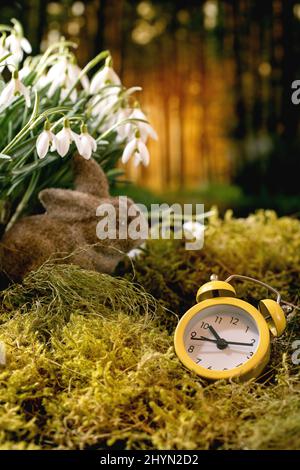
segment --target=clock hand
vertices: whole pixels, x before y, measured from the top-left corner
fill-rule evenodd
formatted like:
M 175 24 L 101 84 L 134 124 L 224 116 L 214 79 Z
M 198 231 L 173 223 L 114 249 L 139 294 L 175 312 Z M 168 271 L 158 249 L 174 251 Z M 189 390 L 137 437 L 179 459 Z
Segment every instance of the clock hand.
M 238 345 L 249 346 L 253 346 L 254 344 L 255 343 L 250 343 L 236 342 L 232 341 L 222 340 L 223 341 L 229 345 Z M 201 336 L 202 337 L 196 338 L 198 337 L 192 337 L 191 340 L 209 341 L 210 342 L 217 343 L 221 342 L 218 340 L 209 338 Z
M 204 341 L 208 341 L 212 342 L 217 343 L 217 340 L 201 336 L 202 337 L 197 338 L 199 337 L 192 337 L 189 339 L 194 340 Z
M 209 329 L 216 339 L 216 345 L 218 349 L 222 350 L 227 348 L 228 347 L 228 343 L 224 338 L 220 337 L 220 336 L 214 328 L 210 325 L 209 324 Z
M 254 346 L 254 343 L 245 343 L 241 342 L 227 341 L 227 344 L 232 345 L 237 345 L 250 346 Z
M 192 339 L 194 340 L 207 341 L 212 342 L 216 344 L 217 348 L 222 350 L 227 348 L 228 346 L 228 345 L 227 341 L 221 338 L 219 339 L 213 339 L 201 336 L 202 337 L 196 338 L 198 337 L 191 337 L 191 341 Z
M 210 324 L 209 327 L 208 327 L 211 332 L 215 338 L 219 341 L 223 340 L 216 331 Z

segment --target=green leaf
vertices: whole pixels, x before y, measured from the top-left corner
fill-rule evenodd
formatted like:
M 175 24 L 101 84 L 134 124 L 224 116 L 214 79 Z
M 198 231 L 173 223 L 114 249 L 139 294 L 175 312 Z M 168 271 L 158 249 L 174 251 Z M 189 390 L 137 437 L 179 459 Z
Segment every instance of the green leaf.
M 113 177 L 120 176 L 124 174 L 124 170 L 120 169 L 112 169 L 108 171 L 107 174 L 108 177 Z
M 35 99 L 32 113 L 30 118 L 28 122 L 28 124 L 34 121 L 38 115 L 39 103 L 39 96 L 37 91 L 35 89 Z
M 4 61 L 13 54 L 11 53 L 9 53 L 5 55 L 0 58 L 0 63 Z
M 30 164 L 26 165 L 19 169 L 13 170 L 12 173 L 14 175 L 20 175 L 24 174 L 27 176 L 32 173 L 35 171 L 33 170 L 39 169 L 50 164 L 58 158 L 55 156 L 47 156 L 47 158 L 40 160 L 38 160 Z

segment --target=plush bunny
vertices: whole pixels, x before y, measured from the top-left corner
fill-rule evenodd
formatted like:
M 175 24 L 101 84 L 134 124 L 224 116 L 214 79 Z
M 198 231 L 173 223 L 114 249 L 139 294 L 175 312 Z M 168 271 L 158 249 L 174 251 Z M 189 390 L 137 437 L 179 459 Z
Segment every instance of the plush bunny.
M 75 264 L 83 268 L 106 273 L 112 273 L 124 254 L 142 243 L 143 239 L 99 239 L 96 234 L 96 228 L 100 219 L 96 215 L 97 208 L 102 204 L 110 203 L 116 208 L 117 234 L 121 223 L 118 210 L 119 206 L 119 198 L 114 198 L 109 195 L 109 188 L 106 176 L 95 160 L 85 160 L 77 154 L 74 158 L 74 190 L 60 189 L 44 189 L 39 194 L 39 199 L 46 210 L 44 214 L 25 217 L 13 225 L 2 238 L 0 245 L 0 269 L 11 281 L 20 281 L 28 272 L 36 269 L 49 259 L 59 262 Z M 135 206 L 134 216 L 128 217 L 128 223 L 141 215 Z M 134 204 L 131 200 L 127 199 L 127 209 Z

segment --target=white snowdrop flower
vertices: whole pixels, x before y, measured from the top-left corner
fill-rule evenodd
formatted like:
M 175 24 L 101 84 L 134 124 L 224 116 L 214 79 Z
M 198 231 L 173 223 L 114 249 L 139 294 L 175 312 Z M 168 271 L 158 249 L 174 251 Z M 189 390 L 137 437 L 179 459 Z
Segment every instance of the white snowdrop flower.
M 73 58 L 70 62 L 65 56 L 61 56 L 59 60 L 48 70 L 44 83 L 47 84 L 51 84 L 48 90 L 47 95 L 50 99 L 53 96 L 57 89 L 61 88 L 61 92 L 60 97 L 63 101 L 69 93 L 70 89 L 74 86 L 79 78 L 83 88 L 87 91 L 89 90 L 89 81 L 88 76 L 84 75 L 80 78 L 81 70 L 80 68 L 75 62 Z M 73 103 L 77 101 L 77 91 L 74 87 L 70 95 L 70 98 Z
M 97 148 L 97 143 L 95 139 L 88 133 L 88 129 L 86 125 L 84 123 L 81 127 L 81 134 L 79 135 L 79 139 L 78 150 L 80 155 L 87 160 L 91 159 L 92 152 L 95 152 Z
M 63 78 L 61 77 L 54 80 L 52 81 L 50 86 L 47 92 L 47 96 L 48 98 L 52 98 L 58 88 L 62 88 L 63 84 Z M 47 80 L 47 84 L 49 84 L 48 78 Z
M 28 76 L 31 71 L 31 67 L 28 65 L 26 65 L 22 67 L 23 68 L 19 70 L 19 78 L 22 80 Z
M 24 37 L 23 37 L 15 31 L 13 30 L 11 34 L 7 37 L 6 42 L 6 44 L 13 56 L 17 63 L 19 63 L 23 60 L 24 52 L 29 55 L 32 51 L 32 48 L 28 40 Z
M 147 122 L 142 122 L 138 121 L 133 125 L 139 129 L 140 135 L 143 142 L 146 143 L 148 139 L 148 137 L 150 137 L 154 140 L 158 140 L 158 136 L 156 132 L 151 125 Z M 134 119 L 148 121 L 147 117 L 145 115 L 140 108 L 136 107 L 129 116 L 130 119 Z M 131 131 L 132 133 L 132 124 L 128 123 L 125 128 L 125 132 L 129 136 Z
M 42 159 L 45 157 L 49 150 L 50 145 L 52 146 L 51 151 L 55 150 L 57 146 L 56 141 L 56 137 L 50 129 L 50 125 L 49 121 L 46 121 L 44 125 L 44 129 L 38 137 L 36 143 L 36 147 L 37 153 L 40 159 Z
M 59 85 L 65 81 L 67 76 L 71 84 L 73 84 L 80 78 L 80 81 L 84 89 L 87 90 L 89 89 L 89 80 L 86 74 L 80 77 L 80 75 L 82 71 L 76 62 L 74 58 L 69 59 L 65 56 L 61 56 L 57 62 L 52 66 L 50 68 L 47 73 L 47 79 L 51 82 L 55 81 Z
M 34 65 L 32 59 L 32 57 L 27 57 L 24 62 L 22 68 L 18 70 L 19 76 L 20 79 L 22 80 L 28 76 L 33 70 L 35 66 Z
M 48 99 L 49 98 L 51 98 L 54 94 L 58 88 L 62 88 L 64 84 L 66 77 L 66 72 L 65 74 L 66 66 L 66 59 L 63 55 L 53 66 L 51 66 L 46 75 L 44 79 L 44 84 L 50 84 L 50 86 L 47 92 Z
M 39 77 L 35 83 L 34 86 L 34 88 L 38 91 L 42 89 L 48 85 L 49 83 L 49 82 L 46 75 L 44 74 L 40 76 Z
M 64 75 L 67 63 L 67 60 L 65 56 L 60 56 L 55 62 L 49 69 L 46 74 L 46 77 L 49 82 L 57 81 L 59 84 L 64 77 Z
M 137 166 L 141 163 L 145 166 L 149 166 L 148 165 L 150 161 L 150 157 L 149 152 L 145 144 L 141 139 L 138 132 L 137 132 L 135 137 L 130 141 L 126 145 L 122 155 L 122 161 L 125 165 L 132 155 L 134 158 L 134 165 Z
M 146 242 L 139 246 L 141 247 L 135 248 L 131 250 L 127 253 L 127 256 L 132 259 L 137 258 L 143 254 L 144 252 L 143 250 L 146 246 Z
M 91 81 L 90 89 L 90 93 L 93 94 L 98 93 L 104 85 L 108 83 L 111 84 L 117 85 L 121 85 L 121 81 L 119 77 L 113 69 L 111 65 L 111 57 L 107 57 L 104 67 L 94 75 L 93 79 Z
M 4 106 L 5 107 L 9 106 L 14 101 L 17 96 L 23 95 L 25 99 L 26 107 L 30 107 L 31 103 L 30 94 L 29 88 L 24 85 L 19 78 L 18 71 L 14 71 L 11 79 L 9 83 L 5 87 L 2 91 L 0 97 L 0 107 Z
M 82 86 L 85 91 L 89 91 L 90 84 L 88 78 L 85 74 L 81 76 L 81 78 L 80 75 L 82 71 L 78 65 L 74 62 L 70 62 L 67 66 L 67 71 L 69 79 L 72 84 L 76 82 L 79 78 Z
M 114 108 L 118 100 L 119 96 L 119 88 L 112 88 L 106 95 L 102 96 L 95 96 L 91 99 L 89 104 L 91 109 L 91 114 L 96 117 L 100 120 L 109 114 L 111 115 Z
M 125 123 L 119 125 L 116 131 L 117 131 L 117 135 L 116 139 L 117 143 L 122 142 L 126 139 L 130 138 L 130 136 L 134 135 L 132 130 L 130 128 L 128 133 L 128 127 L 127 123 L 123 124 Z M 115 117 L 115 123 L 121 122 L 129 118 L 129 117 L 131 113 L 131 109 L 125 108 L 121 108 L 116 112 Z
M 64 122 L 63 129 L 57 133 L 56 138 L 55 146 L 58 153 L 61 157 L 63 157 L 68 153 L 71 143 L 74 141 L 79 151 L 80 146 L 79 137 L 80 136 L 71 130 L 68 119 L 65 119 Z
M 60 96 L 60 100 L 62 100 L 63 101 L 68 95 L 72 103 L 75 103 L 77 100 L 77 96 L 78 96 L 76 88 L 74 88 L 70 94 L 70 90 L 73 85 L 68 79 L 69 78 L 66 78 L 65 82 L 61 89 Z
M 188 221 L 183 224 L 183 229 L 186 236 L 190 238 L 201 239 L 202 239 L 204 231 L 205 231 L 205 226 L 202 224 L 198 222 L 192 221 Z

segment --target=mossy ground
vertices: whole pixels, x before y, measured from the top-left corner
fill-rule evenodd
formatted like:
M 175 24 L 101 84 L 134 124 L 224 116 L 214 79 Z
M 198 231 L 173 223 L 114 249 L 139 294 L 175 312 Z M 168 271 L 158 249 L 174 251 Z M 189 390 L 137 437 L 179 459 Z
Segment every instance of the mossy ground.
M 228 213 L 224 221 L 216 217 L 210 221 L 203 250 L 197 252 L 185 251 L 182 243 L 175 241 L 155 241 L 148 243 L 144 255 L 134 260 L 134 269 L 129 262 L 119 268 L 120 278 L 82 270 L 72 266 L 45 266 L 31 275 L 20 285 L 13 286 L 1 293 L 0 339 L 6 345 L 7 363 L 0 371 L 0 449 L 101 449 L 109 447 L 145 449 L 298 449 L 300 445 L 300 368 L 291 362 L 292 341 L 300 338 L 300 316 L 295 316 L 283 337 L 273 342 L 271 363 L 259 381 L 241 384 L 221 382 L 208 384 L 184 369 L 174 353 L 173 334 L 178 317 L 193 304 L 196 290 L 213 272 L 223 278 L 231 272 L 253 276 L 270 283 L 281 291 L 285 299 L 297 304 L 299 297 L 300 273 L 300 222 L 291 218 L 277 218 L 274 213 L 263 212 L 245 219 L 234 220 Z M 236 285 L 239 295 L 251 301 L 266 297 L 265 290 L 249 284 Z

